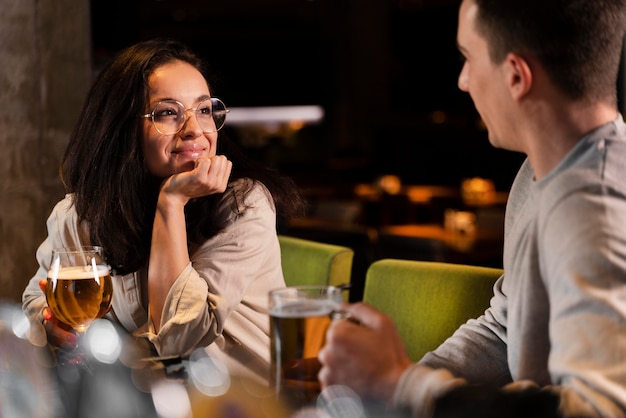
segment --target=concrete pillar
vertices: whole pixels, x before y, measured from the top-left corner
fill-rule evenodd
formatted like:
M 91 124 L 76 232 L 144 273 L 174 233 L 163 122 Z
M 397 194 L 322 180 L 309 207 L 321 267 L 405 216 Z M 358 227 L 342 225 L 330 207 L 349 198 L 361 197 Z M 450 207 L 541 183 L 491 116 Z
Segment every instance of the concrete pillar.
M 60 161 L 69 135 L 91 81 L 91 39 L 88 0 L 0 0 L 0 153 L 0 254 L 0 300 L 19 302 L 24 288 L 37 269 L 35 251 L 46 235 L 45 221 L 54 204 L 63 197 L 63 188 L 58 175 Z

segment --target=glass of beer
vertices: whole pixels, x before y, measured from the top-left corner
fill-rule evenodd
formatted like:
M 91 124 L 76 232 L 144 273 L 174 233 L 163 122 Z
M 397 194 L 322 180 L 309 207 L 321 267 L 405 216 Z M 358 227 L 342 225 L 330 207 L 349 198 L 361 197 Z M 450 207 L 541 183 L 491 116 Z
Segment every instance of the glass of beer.
M 269 297 L 271 368 L 270 382 L 279 400 L 292 410 L 312 405 L 321 391 L 318 375 L 321 365 L 317 359 L 318 353 L 325 343 L 325 335 L 334 313 L 338 311 L 343 298 L 341 289 L 333 286 L 294 286 L 270 291 Z
M 83 334 L 93 321 L 104 316 L 110 310 L 113 289 L 109 266 L 105 261 L 102 248 L 95 246 L 72 248 L 61 248 L 53 250 L 46 288 L 46 296 L 48 305 L 56 319 L 70 326 L 79 334 Z

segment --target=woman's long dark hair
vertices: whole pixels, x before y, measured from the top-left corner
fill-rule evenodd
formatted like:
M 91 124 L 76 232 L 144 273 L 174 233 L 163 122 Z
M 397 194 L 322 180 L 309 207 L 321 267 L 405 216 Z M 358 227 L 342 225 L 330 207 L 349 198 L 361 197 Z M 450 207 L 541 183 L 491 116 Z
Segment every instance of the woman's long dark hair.
M 143 120 L 138 116 L 147 113 L 148 91 L 148 79 L 157 67 L 176 60 L 187 62 L 200 71 L 208 82 L 205 63 L 183 44 L 172 40 L 149 40 L 134 45 L 123 51 L 102 70 L 90 90 L 69 140 L 62 162 L 61 177 L 68 193 L 73 193 L 75 206 L 80 222 L 87 222 L 93 243 L 103 246 L 108 261 L 118 274 L 126 274 L 137 270 L 146 264 L 149 255 L 153 222 L 161 178 L 156 180 L 146 169 L 141 146 Z M 294 183 L 290 180 L 244 156 L 231 141 L 219 139 L 217 153 L 226 155 L 234 163 L 230 180 L 246 177 L 263 183 L 271 193 L 279 215 L 285 218 L 302 214 L 304 202 Z M 221 195 L 212 195 L 190 201 L 185 208 L 187 222 L 188 240 L 199 243 L 213 236 L 225 226 L 218 224 L 213 213 Z

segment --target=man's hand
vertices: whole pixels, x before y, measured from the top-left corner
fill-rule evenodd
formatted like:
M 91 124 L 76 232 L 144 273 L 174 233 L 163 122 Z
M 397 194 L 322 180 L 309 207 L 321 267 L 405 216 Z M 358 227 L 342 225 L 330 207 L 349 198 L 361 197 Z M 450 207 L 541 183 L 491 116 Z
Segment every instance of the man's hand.
M 318 375 L 323 388 L 336 384 L 348 386 L 362 397 L 375 401 L 389 402 L 403 373 L 412 363 L 391 318 L 364 303 L 344 306 L 344 310 L 351 315 L 351 320 L 333 320 L 326 334 L 326 344 L 319 354 L 319 359 L 323 367 Z

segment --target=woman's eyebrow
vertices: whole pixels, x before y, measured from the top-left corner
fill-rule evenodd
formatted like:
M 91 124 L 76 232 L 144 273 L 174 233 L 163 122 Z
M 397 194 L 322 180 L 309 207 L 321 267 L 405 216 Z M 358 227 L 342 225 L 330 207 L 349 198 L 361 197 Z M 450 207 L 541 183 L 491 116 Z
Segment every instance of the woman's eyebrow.
M 180 102 L 179 100 L 172 97 L 166 96 L 164 97 L 160 97 L 154 98 L 149 102 L 149 106 L 154 106 L 160 102 L 165 101 L 173 101 Z M 210 94 L 203 94 L 199 96 L 194 100 L 196 104 L 200 102 L 208 99 L 211 98 Z

